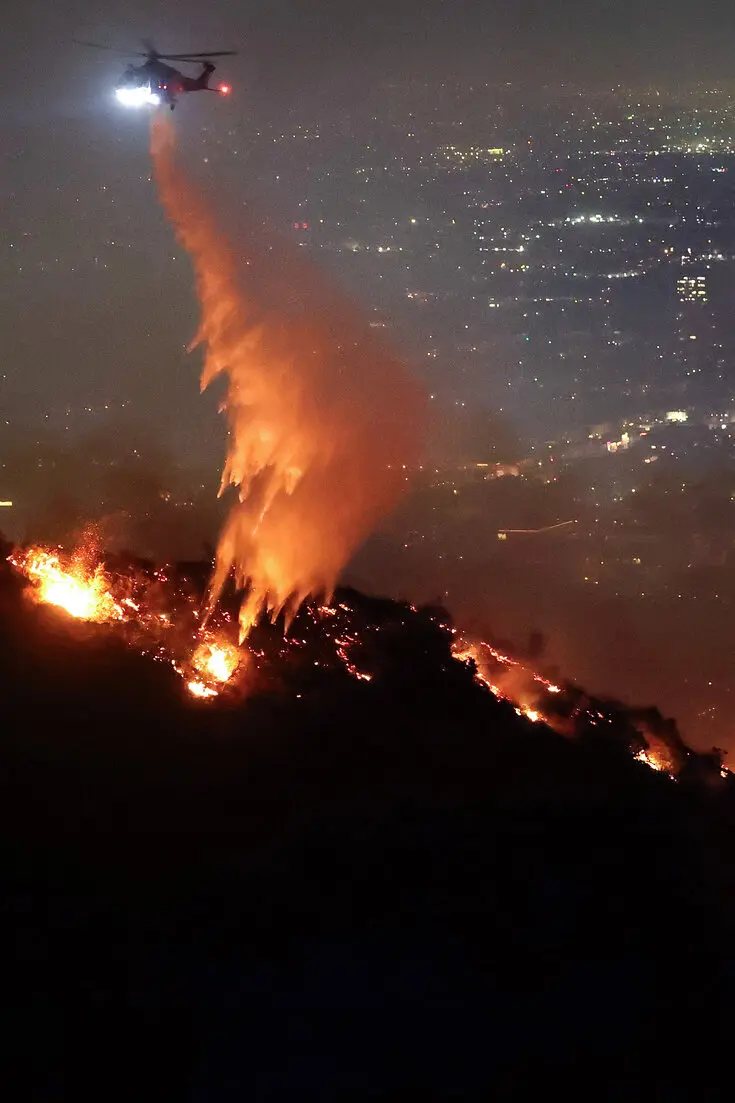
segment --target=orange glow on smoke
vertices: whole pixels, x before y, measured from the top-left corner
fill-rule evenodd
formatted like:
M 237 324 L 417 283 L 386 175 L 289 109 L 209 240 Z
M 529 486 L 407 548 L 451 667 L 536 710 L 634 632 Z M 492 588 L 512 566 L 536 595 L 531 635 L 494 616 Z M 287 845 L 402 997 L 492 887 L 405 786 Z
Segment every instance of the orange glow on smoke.
M 230 245 L 178 158 L 172 122 L 160 115 L 153 117 L 151 150 L 161 202 L 194 266 L 202 320 L 194 343 L 204 348 L 203 389 L 221 376 L 228 386 L 223 405 L 230 431 L 220 493 L 235 486 L 239 495 L 219 538 L 209 606 L 214 605 L 230 572 L 245 594 L 240 615 L 241 640 L 261 614 L 284 614 L 288 623 L 308 594 L 331 595 L 343 566 L 376 524 L 396 504 L 407 483 L 406 469 L 415 464 L 423 396 L 365 323 L 331 291 L 301 255 L 291 254 L 271 235 L 261 242 L 262 228 L 249 226 L 242 240 Z

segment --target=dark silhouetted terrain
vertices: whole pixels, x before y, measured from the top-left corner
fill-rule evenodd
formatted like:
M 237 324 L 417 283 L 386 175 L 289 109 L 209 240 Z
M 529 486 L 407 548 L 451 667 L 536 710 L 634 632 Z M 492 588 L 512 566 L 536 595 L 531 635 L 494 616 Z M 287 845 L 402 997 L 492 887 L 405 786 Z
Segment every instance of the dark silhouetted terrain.
M 111 633 L 28 604 L 17 579 L 5 567 L 0 588 L 2 747 L 0 763 L 6 1075 L 22 1085 L 5 1098 L 208 1101 L 263 1100 L 470 1100 L 540 1098 L 533 1077 L 542 1069 L 546 1093 L 562 1095 L 581 1080 L 590 1099 L 714 1098 L 706 1085 L 722 1069 L 735 989 L 733 865 L 735 786 L 714 760 L 691 755 L 678 783 L 632 759 L 623 722 L 567 740 L 522 718 L 474 682 L 471 669 L 451 659 L 447 634 L 427 613 L 351 594 L 352 606 L 383 622 L 376 677 L 368 684 L 316 665 L 311 653 L 258 683 L 247 698 L 193 703 L 172 670 L 126 649 Z

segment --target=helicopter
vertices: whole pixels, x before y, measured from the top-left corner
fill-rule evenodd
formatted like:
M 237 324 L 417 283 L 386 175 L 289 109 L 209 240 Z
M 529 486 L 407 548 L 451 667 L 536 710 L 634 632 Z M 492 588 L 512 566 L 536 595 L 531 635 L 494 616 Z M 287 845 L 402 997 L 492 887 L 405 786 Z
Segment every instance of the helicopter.
M 77 41 L 78 45 L 104 50 L 130 57 L 144 57 L 144 63 L 137 65 L 129 64 L 115 88 L 115 93 L 119 102 L 126 106 L 158 105 L 165 104 L 173 111 L 179 96 L 184 93 L 207 91 L 227 95 L 231 89 L 226 83 L 213 88 L 209 83 L 216 66 L 208 59 L 215 57 L 234 56 L 236 51 L 195 52 L 184 54 L 162 54 L 150 43 L 144 40 L 145 51 L 124 51 L 95 43 Z M 203 65 L 199 76 L 189 76 L 170 65 L 166 61 L 189 62 Z

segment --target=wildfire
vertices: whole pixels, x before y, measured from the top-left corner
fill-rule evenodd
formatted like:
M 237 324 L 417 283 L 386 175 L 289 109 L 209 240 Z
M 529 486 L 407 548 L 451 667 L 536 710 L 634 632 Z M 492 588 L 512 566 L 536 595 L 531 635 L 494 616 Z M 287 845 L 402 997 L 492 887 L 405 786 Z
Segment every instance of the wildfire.
M 101 561 L 92 566 L 89 551 L 69 557 L 40 548 L 14 553 L 9 560 L 32 583 L 37 601 L 59 607 L 78 620 L 121 626 L 129 643 L 174 667 L 192 698 L 215 699 L 259 653 L 235 646 L 217 626 L 214 610 L 230 572 L 246 596 L 239 611 L 240 645 L 263 613 L 291 621 L 310 594 L 329 603 L 341 569 L 378 520 L 399 501 L 416 455 L 423 398 L 400 367 L 311 271 L 275 255 L 273 242 L 258 250 L 254 235 L 247 249 L 232 247 L 187 179 L 177 157 L 171 124 L 155 117 L 151 149 L 162 204 L 194 266 L 202 317 L 195 343 L 205 346 L 202 390 L 220 375 L 226 378 L 224 409 L 231 430 L 220 490 L 236 486 L 239 498 L 220 537 L 206 615 L 189 605 L 180 626 L 176 602 L 163 611 L 151 600 L 145 583 L 138 588 L 110 575 Z M 453 633 L 452 653 L 457 661 L 474 664 L 476 681 L 530 722 L 554 725 L 556 715 L 582 719 L 594 726 L 611 718 L 553 682 L 486 642 L 470 643 Z M 354 659 L 368 641 L 352 608 L 325 604 L 306 608 L 332 649 L 323 665 L 338 661 L 357 681 L 370 682 L 374 675 L 359 669 Z M 665 742 L 645 733 L 646 746 L 633 756 L 653 769 L 674 776 L 678 767 Z M 160 571 L 155 581 L 164 588 L 170 580 Z M 556 713 L 545 695 L 560 697 Z M 294 651 L 307 641 L 291 639 Z
M 360 671 L 350 659 L 348 653 L 349 648 L 358 642 L 356 636 L 351 636 L 346 634 L 344 638 L 336 638 L 334 641 L 337 648 L 337 655 L 342 662 L 349 673 L 358 680 L 368 682 L 372 680 L 372 675 L 366 672 Z
M 376 660 L 372 641 L 382 624 L 360 619 L 359 610 L 346 603 L 306 605 L 302 617 L 304 632 L 290 633 L 273 652 L 236 645 L 232 640 L 232 617 L 226 609 L 218 610 L 205 626 L 201 622 L 200 597 L 189 592 L 168 569 L 112 572 L 101 559 L 94 563 L 91 545 L 70 554 L 38 547 L 13 552 L 8 561 L 31 583 L 34 601 L 59 607 L 76 619 L 108 625 L 136 649 L 174 667 L 191 697 L 204 701 L 214 700 L 229 686 L 241 683 L 241 674 L 251 662 L 268 664 L 275 654 L 287 659 L 305 652 L 311 664 L 310 646 L 318 647 L 313 666 L 342 666 L 356 681 L 370 683 L 376 676 L 360 668 L 365 661 L 371 666 Z M 475 680 L 498 699 L 510 703 L 518 716 L 568 734 L 612 723 L 616 706 L 609 709 L 570 686 L 561 687 L 485 641 L 469 642 L 454 629 L 451 648 L 455 661 L 473 664 Z M 682 751 L 647 709 L 630 711 L 631 750 L 636 760 L 675 780 L 683 764 Z M 727 779 L 731 772 L 722 764 L 720 774 Z
M 237 669 L 241 660 L 241 653 L 232 645 L 208 641 L 199 645 L 192 658 L 192 664 L 199 673 L 219 683 L 224 684 L 230 679 Z
M 649 749 L 640 749 L 634 756 L 635 760 L 644 763 L 656 772 L 663 772 L 665 769 L 665 765 L 656 758 Z
M 575 730 L 554 714 L 544 715 L 542 693 L 564 697 L 564 689 L 541 675 L 525 668 L 519 661 L 505 654 L 485 641 L 470 642 L 460 636 L 456 629 L 451 629 L 455 638 L 451 647 L 456 660 L 474 665 L 475 681 L 486 688 L 499 700 L 505 700 L 513 705 L 516 715 L 524 717 L 533 723 L 543 722 L 561 733 Z M 677 754 L 664 739 L 638 718 L 634 717 L 632 725 L 636 733 L 644 738 L 647 746 L 633 751 L 633 757 L 655 771 L 665 773 L 671 780 L 676 780 L 680 765 Z M 610 721 L 611 717 L 588 702 L 576 705 L 567 712 L 572 722 L 582 721 L 594 727 Z M 729 772 L 723 768 L 720 776 L 727 777 Z M 530 696 L 534 703 L 528 704 Z
M 244 656 L 241 650 L 208 630 L 197 628 L 192 642 L 188 634 L 177 632 L 170 613 L 151 606 L 145 599 L 147 584 L 140 582 L 141 595 L 134 598 L 127 592 L 135 580 L 117 578 L 107 572 L 102 562 L 89 566 L 90 549 L 82 549 L 70 555 L 33 546 L 25 552 L 17 551 L 9 557 L 13 566 L 32 583 L 35 601 L 60 608 L 76 619 L 101 624 L 118 624 L 133 633 L 131 641 L 142 651 L 169 662 L 184 679 L 188 691 L 197 698 L 214 698 L 242 665 Z M 159 571 L 154 577 L 159 584 L 167 582 L 166 574 Z M 197 610 L 190 610 L 194 624 L 198 619 Z
M 101 623 L 123 619 L 123 610 L 110 592 L 108 580 L 100 564 L 90 571 L 79 558 L 65 567 L 58 555 L 33 547 L 25 556 L 12 559 L 13 564 L 35 584 L 37 600 L 61 608 L 71 616 L 86 621 Z
M 538 674 L 533 674 L 525 670 L 518 661 L 503 653 L 484 641 L 472 643 L 457 636 L 452 647 L 454 658 L 463 663 L 473 662 L 475 669 L 475 680 L 486 688 L 499 700 L 505 700 L 513 703 L 516 715 L 524 717 L 533 723 L 549 722 L 539 709 L 522 702 L 523 695 L 527 696 L 530 688 L 535 683 L 541 684 L 548 693 L 555 694 L 561 693 L 561 689 Z M 510 682 L 514 683 L 519 693 L 513 692 L 513 687 Z M 502 688 L 497 681 L 505 682 Z
M 647 745 L 645 748 L 638 750 L 633 757 L 655 771 L 665 773 L 672 779 L 676 780 L 676 775 L 681 764 L 677 762 L 677 758 L 665 741 L 647 728 L 645 724 L 638 728 Z
M 16 550 L 8 560 L 33 585 L 33 598 L 40 603 L 56 605 L 78 619 L 116 626 L 131 647 L 170 665 L 182 679 L 190 696 L 210 701 L 238 679 L 252 658 L 265 659 L 264 653 L 239 646 L 230 638 L 232 629 L 229 614 L 223 611 L 203 626 L 196 596 L 182 592 L 171 572 L 161 568 L 153 572 L 110 572 L 101 560 L 92 564 L 92 547 L 69 553 L 34 547 L 26 551 Z M 317 629 L 322 646 L 326 644 L 325 662 L 339 662 L 357 681 L 370 682 L 374 676 L 358 668 L 352 655 L 361 642 L 352 609 L 342 602 L 337 606 L 320 605 L 307 609 L 307 617 Z M 304 646 L 306 641 L 293 636 L 284 642 L 285 653 Z
M 194 679 L 186 683 L 188 691 L 194 696 L 202 699 L 216 697 L 218 692 L 217 690 L 198 679 Z
M 187 689 L 193 696 L 201 698 L 211 698 L 217 696 L 224 687 L 231 679 L 243 662 L 243 652 L 233 645 L 225 641 L 206 638 L 195 650 L 190 661 L 190 666 L 197 675 L 186 682 Z

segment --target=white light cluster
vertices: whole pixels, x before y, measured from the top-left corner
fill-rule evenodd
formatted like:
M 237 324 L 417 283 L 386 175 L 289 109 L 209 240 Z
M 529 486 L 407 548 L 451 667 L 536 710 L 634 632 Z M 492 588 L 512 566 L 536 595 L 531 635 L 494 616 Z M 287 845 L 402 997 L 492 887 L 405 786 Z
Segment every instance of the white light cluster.
M 125 106 L 134 107 L 138 107 L 146 104 L 155 105 L 160 104 L 160 96 L 156 93 L 152 92 L 150 85 L 143 85 L 134 87 L 121 87 L 116 90 L 116 96 L 119 102 Z

